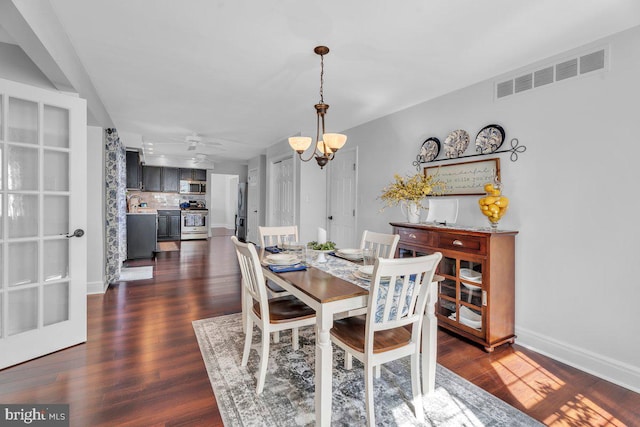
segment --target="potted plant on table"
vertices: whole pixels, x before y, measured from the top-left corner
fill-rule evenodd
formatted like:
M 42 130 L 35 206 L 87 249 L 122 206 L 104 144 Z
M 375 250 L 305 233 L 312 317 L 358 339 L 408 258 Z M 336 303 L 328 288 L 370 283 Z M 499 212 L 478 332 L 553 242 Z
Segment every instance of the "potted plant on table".
M 444 193 L 445 187 L 444 182 L 435 180 L 436 176 L 432 175 L 428 176 L 423 173 L 418 173 L 414 175 L 404 177 L 398 174 L 394 174 L 394 181 L 383 188 L 381 196 L 379 198 L 385 202 L 383 209 L 387 207 L 400 205 L 403 212 L 406 216 L 409 223 L 420 223 L 420 210 L 425 209 L 422 205 L 423 199 L 430 195 L 440 195 Z

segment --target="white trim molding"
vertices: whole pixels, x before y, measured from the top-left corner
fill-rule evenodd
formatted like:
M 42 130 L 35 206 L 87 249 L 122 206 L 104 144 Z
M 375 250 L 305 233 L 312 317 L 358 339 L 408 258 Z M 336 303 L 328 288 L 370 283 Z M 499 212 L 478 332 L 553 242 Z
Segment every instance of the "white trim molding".
M 95 281 L 93 282 L 88 282 L 87 285 L 87 293 L 88 295 L 93 294 L 103 294 L 105 293 L 108 286 L 107 282 Z
M 517 326 L 516 331 L 517 338 L 516 343 L 531 350 L 578 369 L 636 392 L 640 394 L 640 368 L 566 343 L 557 340 Z

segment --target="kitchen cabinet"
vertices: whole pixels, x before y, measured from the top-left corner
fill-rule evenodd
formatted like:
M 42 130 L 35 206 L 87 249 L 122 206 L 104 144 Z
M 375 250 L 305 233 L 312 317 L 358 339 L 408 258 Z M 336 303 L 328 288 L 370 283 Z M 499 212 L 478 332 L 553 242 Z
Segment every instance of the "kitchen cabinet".
M 162 170 L 162 192 L 179 192 L 179 188 L 180 183 L 179 174 L 180 169 L 176 168 L 164 167 Z
M 206 169 L 188 169 L 180 168 L 180 180 L 197 181 L 206 181 L 207 177 Z
M 142 169 L 143 175 L 143 191 L 152 192 L 158 192 L 162 191 L 162 177 L 161 175 L 162 171 L 161 167 L 152 166 L 148 166 L 144 165 Z
M 126 183 L 127 189 L 133 189 L 140 190 L 142 183 L 142 167 L 140 161 L 139 152 L 135 151 L 126 151 Z
M 142 169 L 142 175 L 143 191 L 152 192 L 170 192 L 179 193 L 179 169 L 177 168 L 150 166 L 145 165 Z
M 127 259 L 139 259 L 154 258 L 157 244 L 157 215 L 154 213 L 131 213 L 126 216 L 127 222 Z
M 477 228 L 459 228 L 421 224 L 391 223 L 394 234 L 400 235 L 397 252 L 397 256 L 407 256 L 426 255 L 436 252 L 444 254 L 436 273 L 445 278 L 439 284 L 436 311 L 439 326 L 456 333 L 482 345 L 486 351 L 491 352 L 495 347 L 505 343 L 513 343 L 515 339 L 514 329 L 515 313 L 515 237 L 518 231 L 490 231 Z
M 181 236 L 181 210 L 158 210 L 158 222 L 157 237 L 158 241 L 180 240 Z

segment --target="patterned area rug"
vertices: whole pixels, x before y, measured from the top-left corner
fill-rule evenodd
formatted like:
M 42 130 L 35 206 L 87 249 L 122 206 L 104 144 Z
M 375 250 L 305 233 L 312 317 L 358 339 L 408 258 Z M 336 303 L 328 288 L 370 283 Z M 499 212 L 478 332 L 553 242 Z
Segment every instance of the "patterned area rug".
M 259 360 L 258 353 L 252 349 L 247 368 L 240 367 L 244 340 L 240 313 L 192 322 L 225 426 L 314 426 L 314 375 L 315 336 L 311 326 L 300 330 L 300 350 L 292 351 L 290 331 L 281 332 L 281 343 L 271 343 L 267 377 L 263 393 L 259 397 L 255 392 Z M 542 424 L 439 365 L 437 365 L 436 391 L 423 399 L 427 426 L 538 426 Z M 381 378 L 374 380 L 376 415 L 376 424 L 388 426 L 410 426 L 419 425 L 413 414 L 413 407 L 409 404 L 411 392 L 409 357 L 383 365 Z M 364 377 L 362 364 L 354 358 L 352 370 L 344 370 L 343 365 L 344 352 L 334 347 L 332 425 L 366 425 L 364 397 Z M 253 343 L 260 343 L 260 330 L 254 326 Z

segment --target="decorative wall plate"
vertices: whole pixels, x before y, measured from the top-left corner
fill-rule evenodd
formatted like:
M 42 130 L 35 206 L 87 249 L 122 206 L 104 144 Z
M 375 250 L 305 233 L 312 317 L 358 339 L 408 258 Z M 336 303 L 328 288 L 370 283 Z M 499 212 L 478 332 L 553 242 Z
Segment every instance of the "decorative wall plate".
M 441 145 L 439 139 L 434 137 L 430 137 L 424 141 L 421 147 L 419 157 L 420 155 L 420 162 L 424 163 L 432 161 L 437 157 L 441 149 Z
M 462 155 L 467 148 L 469 143 L 469 135 L 467 131 L 463 130 L 455 130 L 448 135 L 444 142 L 445 156 L 448 158 L 456 158 Z
M 478 132 L 475 143 L 476 147 L 476 151 L 485 154 L 491 153 L 497 150 L 502 144 L 505 139 L 505 132 L 503 128 L 495 123 L 490 125 L 486 126 Z

